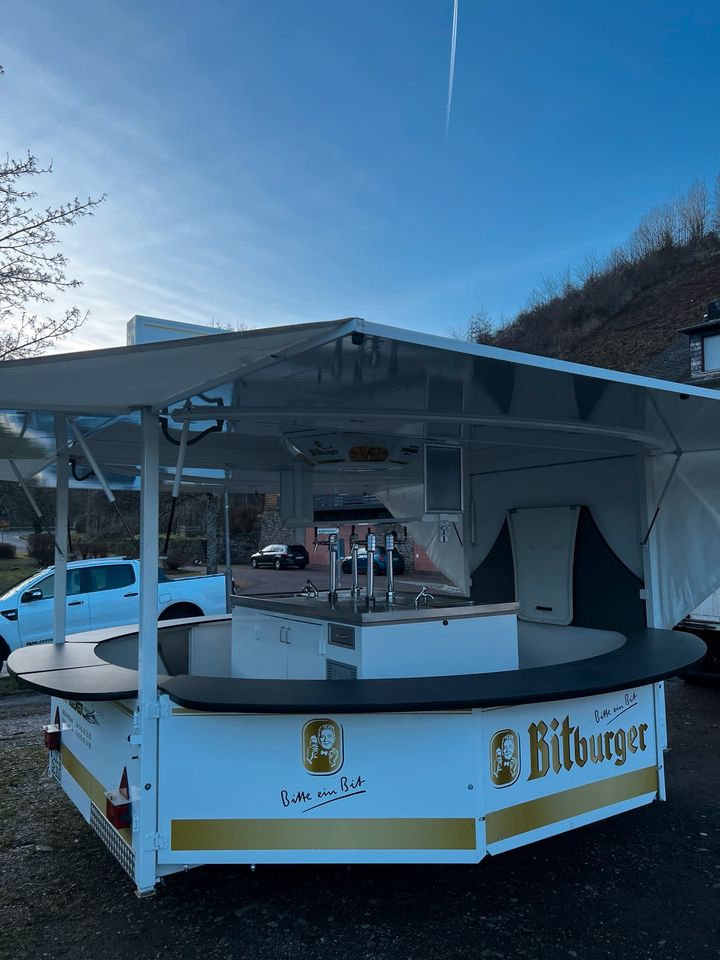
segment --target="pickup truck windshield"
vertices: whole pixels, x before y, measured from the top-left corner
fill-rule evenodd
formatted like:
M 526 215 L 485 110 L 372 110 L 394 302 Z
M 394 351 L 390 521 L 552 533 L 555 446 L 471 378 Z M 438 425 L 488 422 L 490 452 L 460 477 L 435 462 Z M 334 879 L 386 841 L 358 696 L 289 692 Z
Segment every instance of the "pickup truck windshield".
M 54 573 L 38 581 L 38 573 L 32 576 L 21 581 L 16 584 L 0 597 L 0 602 L 16 594 L 21 593 L 32 584 L 36 589 L 42 589 L 43 593 L 43 598 L 48 599 L 54 597 Z M 67 570 L 67 585 L 66 590 L 68 596 L 77 594 L 83 592 L 82 587 L 81 574 L 80 570 Z
M 19 581 L 11 587 L 4 593 L 0 597 L 1 602 L 28 588 L 31 583 L 37 580 L 39 571 L 24 579 Z M 71 575 L 74 573 L 79 575 L 79 570 L 68 570 L 68 585 L 67 590 L 68 594 L 81 592 L 77 581 L 71 581 Z M 132 579 L 127 579 L 130 575 L 127 571 L 123 575 L 108 573 L 112 566 L 108 566 L 108 570 L 107 577 L 113 579 L 122 575 L 128 585 L 134 582 L 134 574 Z M 165 572 L 160 567 L 158 570 L 158 583 L 169 582 L 170 579 Z M 114 589 L 125 584 L 113 583 Z M 103 587 L 95 586 L 94 589 L 108 589 L 108 586 Z M 121 570 L 126 571 L 125 565 L 120 565 Z M 53 596 L 52 592 L 46 596 Z
M 37 572 L 31 576 L 19 581 L 8 589 L 0 598 L 0 602 L 1 602 L 13 595 L 18 591 L 24 588 L 37 578 Z

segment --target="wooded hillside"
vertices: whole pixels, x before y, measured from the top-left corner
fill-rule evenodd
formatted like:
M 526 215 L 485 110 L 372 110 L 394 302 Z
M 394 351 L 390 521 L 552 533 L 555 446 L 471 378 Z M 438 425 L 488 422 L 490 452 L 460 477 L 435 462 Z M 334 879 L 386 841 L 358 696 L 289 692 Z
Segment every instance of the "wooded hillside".
M 647 372 L 679 381 L 689 375 L 687 338 L 677 332 L 684 327 L 701 321 L 708 301 L 720 298 L 720 176 L 712 198 L 702 182 L 696 182 L 682 199 L 653 210 L 642 219 L 627 243 L 603 258 L 591 253 L 580 267 L 555 279 L 543 280 L 542 290 L 532 292 L 528 306 L 509 322 L 496 329 L 485 312 L 470 318 L 468 338 L 492 345 L 637 373 Z

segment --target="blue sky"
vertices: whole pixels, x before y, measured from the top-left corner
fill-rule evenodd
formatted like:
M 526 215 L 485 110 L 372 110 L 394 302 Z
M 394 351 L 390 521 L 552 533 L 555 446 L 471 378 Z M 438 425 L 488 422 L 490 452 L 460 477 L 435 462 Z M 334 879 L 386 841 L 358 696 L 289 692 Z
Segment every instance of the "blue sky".
M 140 313 L 187 321 L 261 326 L 354 316 L 443 335 L 481 308 L 510 317 L 542 279 L 626 239 L 642 212 L 683 192 L 696 177 L 711 182 L 720 170 L 720 6 L 717 2 L 648 0 L 492 4 L 476 0 L 460 0 L 453 106 L 447 144 L 445 122 L 453 0 L 317 0 L 311 4 L 285 0 L 185 3 L 175 0 L 58 3 L 47 0 L 7 0 L 0 37 L 0 149 L 13 155 L 28 149 L 54 164 L 53 178 L 43 178 L 41 199 L 108 193 L 96 216 L 63 235 L 73 274 L 85 282 L 72 301 L 92 310 L 92 319 L 63 349 L 122 344 L 128 317 Z

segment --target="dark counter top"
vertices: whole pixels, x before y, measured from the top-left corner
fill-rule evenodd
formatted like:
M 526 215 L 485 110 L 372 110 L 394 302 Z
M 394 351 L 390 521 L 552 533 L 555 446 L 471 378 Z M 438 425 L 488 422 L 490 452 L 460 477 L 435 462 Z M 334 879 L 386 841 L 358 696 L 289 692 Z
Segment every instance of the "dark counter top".
M 549 666 L 473 675 L 371 680 L 268 680 L 190 676 L 158 676 L 158 686 L 179 706 L 208 712 L 296 713 L 391 712 L 426 710 L 451 710 L 557 700 L 599 694 L 647 684 L 671 677 L 699 662 L 705 655 L 705 643 L 689 633 L 649 629 L 623 631 L 627 643 L 612 651 L 583 660 Z M 102 642 L 91 644 L 72 639 L 60 646 L 47 645 L 24 648 L 12 654 L 8 662 L 9 671 L 38 690 L 66 699 L 101 700 L 126 699 L 137 695 L 137 672 L 108 663 L 103 657 Z M 128 627 L 117 629 L 116 637 L 128 637 Z M 110 631 L 103 631 L 104 642 L 111 644 Z
M 327 591 L 323 591 L 316 597 L 296 592 L 233 596 L 232 601 L 233 610 L 255 610 L 274 615 L 294 617 L 324 622 L 334 622 L 351 626 L 371 626 L 383 624 L 517 614 L 519 603 L 476 604 L 468 598 L 456 595 L 440 594 L 414 604 L 417 594 L 397 591 L 394 601 L 387 603 L 384 592 L 379 590 L 373 605 L 369 605 L 365 598 L 353 598 L 348 590 L 342 590 L 333 601 L 329 600 Z

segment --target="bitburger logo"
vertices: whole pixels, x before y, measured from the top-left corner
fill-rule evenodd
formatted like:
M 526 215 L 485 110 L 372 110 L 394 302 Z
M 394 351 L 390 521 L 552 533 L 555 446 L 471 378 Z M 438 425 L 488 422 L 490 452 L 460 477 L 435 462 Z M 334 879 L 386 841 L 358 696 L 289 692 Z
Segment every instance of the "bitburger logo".
M 593 765 L 607 762 L 619 767 L 625 765 L 629 754 L 642 753 L 649 747 L 646 738 L 648 723 L 583 735 L 580 726 L 571 724 L 570 715 L 561 721 L 554 717 L 547 725 L 544 721 L 530 724 L 528 731 L 529 739 L 530 769 L 528 780 L 543 778 L 551 769 L 556 775 L 562 769 L 568 771 L 574 766 L 582 768 L 588 761 Z
M 498 787 L 509 786 L 517 780 L 520 772 L 520 749 L 518 733 L 507 727 L 497 732 L 492 736 L 490 744 L 491 778 L 494 785 Z
M 567 714 L 561 721 L 554 717 L 550 722 L 541 721 L 529 724 L 527 750 L 529 770 L 527 777 L 528 781 L 544 778 L 548 773 L 559 774 L 561 770 L 569 771 L 574 767 L 583 768 L 588 762 L 592 765 L 609 763 L 617 767 L 624 766 L 630 755 L 645 752 L 648 748 L 647 732 L 650 727 L 645 723 L 594 733 L 583 734 L 580 725 L 573 725 Z M 490 778 L 495 787 L 505 787 L 515 783 L 520 773 L 520 746 L 518 734 L 509 727 L 496 732 L 490 739 Z
M 309 720 L 304 726 L 302 732 L 302 754 L 303 764 L 307 771 L 316 775 L 327 775 L 337 773 L 343 765 L 343 734 L 341 725 L 335 721 L 327 718 Z

